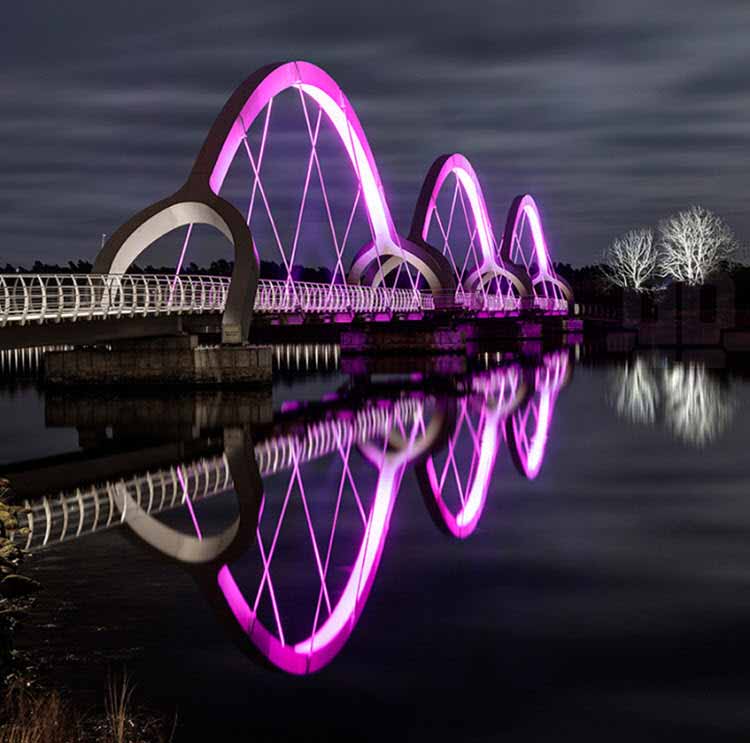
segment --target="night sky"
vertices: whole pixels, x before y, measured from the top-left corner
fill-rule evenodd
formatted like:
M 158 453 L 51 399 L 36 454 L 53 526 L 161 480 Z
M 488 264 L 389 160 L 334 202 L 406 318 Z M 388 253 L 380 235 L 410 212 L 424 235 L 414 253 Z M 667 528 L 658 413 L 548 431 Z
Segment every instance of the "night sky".
M 596 260 L 613 236 L 631 227 L 651 223 L 690 203 L 700 203 L 726 217 L 744 243 L 750 238 L 747 186 L 750 175 L 750 4 L 745 0 L 715 2 L 632 0 L 628 2 L 481 2 L 475 0 L 416 2 L 218 2 L 171 0 L 158 3 L 80 0 L 69 2 L 6 3 L 0 35 L 0 261 L 26 263 L 94 257 L 102 232 L 109 233 L 140 208 L 173 192 L 183 181 L 211 123 L 235 85 L 258 67 L 275 60 L 304 59 L 323 66 L 340 84 L 354 104 L 373 148 L 397 226 L 405 234 L 421 181 L 432 160 L 442 152 L 461 151 L 472 160 L 483 182 L 498 232 L 513 195 L 527 190 L 535 195 L 541 205 L 554 258 L 580 264 Z

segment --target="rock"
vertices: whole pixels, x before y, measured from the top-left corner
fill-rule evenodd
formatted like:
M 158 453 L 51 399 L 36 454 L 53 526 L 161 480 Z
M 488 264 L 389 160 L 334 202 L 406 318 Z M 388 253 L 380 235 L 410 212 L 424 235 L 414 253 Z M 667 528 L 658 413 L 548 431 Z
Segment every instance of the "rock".
M 11 560 L 20 558 L 20 551 L 17 546 L 10 542 L 4 542 L 0 539 L 0 559 L 7 560 Z
M 12 574 L 5 577 L 0 583 L 0 595 L 6 598 L 11 599 L 20 598 L 31 594 L 41 589 L 41 584 L 30 578 L 16 574 Z

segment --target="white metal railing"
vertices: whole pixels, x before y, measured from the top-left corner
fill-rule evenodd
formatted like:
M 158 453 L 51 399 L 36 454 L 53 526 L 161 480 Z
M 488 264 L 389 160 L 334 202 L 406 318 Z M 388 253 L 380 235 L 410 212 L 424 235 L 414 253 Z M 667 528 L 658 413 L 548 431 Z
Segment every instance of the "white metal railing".
M 118 480 L 108 480 L 24 502 L 26 511 L 21 516 L 21 530 L 11 533 L 11 539 L 26 550 L 36 550 L 118 525 L 124 521 L 126 514 L 117 507 L 115 495 L 118 486 L 123 486 L 140 508 L 153 515 L 177 507 L 189 500 L 193 502 L 226 492 L 234 487 L 226 455 L 219 455 L 149 471 Z M 400 398 L 389 408 L 378 405 L 370 405 L 358 411 L 353 417 L 319 421 L 294 434 L 279 435 L 255 445 L 254 452 L 261 477 L 289 470 L 337 451 L 349 451 L 353 445 L 367 442 L 375 437 L 388 435 L 397 419 L 410 422 L 423 414 L 423 402 L 416 398 Z
M 551 313 L 566 313 L 568 310 L 568 303 L 565 299 L 537 297 L 534 300 L 534 307 L 544 312 Z
M 0 274 L 0 325 L 65 321 L 112 317 L 126 317 L 222 311 L 225 305 L 230 281 L 228 277 L 199 276 L 88 274 Z
M 431 294 L 405 289 L 393 289 L 385 287 L 373 287 L 358 285 L 332 284 L 261 279 L 258 284 L 254 311 L 262 313 L 286 313 L 290 312 L 313 313 L 347 313 L 416 312 L 435 308 Z
M 220 276 L 186 275 L 179 276 L 134 274 L 0 274 L 0 325 L 82 320 L 97 318 L 221 312 L 225 309 L 231 278 Z M 265 314 L 386 313 L 409 313 L 435 310 L 433 294 L 407 289 L 262 279 L 258 283 L 254 312 Z M 523 309 L 524 300 L 517 297 L 459 290 L 455 296 L 455 305 L 469 311 L 498 311 L 513 312 Z M 566 300 L 550 298 L 535 298 L 533 307 L 546 312 L 567 312 Z
M 223 312 L 230 285 L 230 277 L 193 275 L 173 276 L 166 275 L 68 274 L 0 274 L 0 325 L 82 320 L 86 319 L 214 312 Z M 346 313 L 415 312 L 434 309 L 434 300 L 431 294 L 402 289 L 261 279 L 258 284 L 254 310 L 259 313 Z

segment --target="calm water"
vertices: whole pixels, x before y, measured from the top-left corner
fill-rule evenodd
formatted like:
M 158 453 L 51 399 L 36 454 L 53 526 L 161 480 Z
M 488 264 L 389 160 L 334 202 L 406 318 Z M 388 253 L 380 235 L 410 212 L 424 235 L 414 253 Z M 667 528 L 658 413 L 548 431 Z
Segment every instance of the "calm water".
M 272 399 L 227 392 L 173 397 L 56 395 L 7 380 L 0 394 L 0 459 L 34 506 L 29 571 L 46 586 L 17 641 L 86 703 L 97 701 L 108 669 L 126 666 L 137 682 L 139 699 L 158 709 L 179 711 L 181 740 L 383 740 L 440 740 L 663 739 L 690 734 L 713 740 L 744 740 L 750 728 L 750 695 L 745 646 L 750 638 L 750 496 L 747 473 L 750 391 L 743 374 L 714 359 L 675 361 L 663 356 L 594 360 L 578 349 L 537 357 L 481 356 L 464 369 L 448 359 L 443 375 L 340 361 L 335 349 L 281 354 Z

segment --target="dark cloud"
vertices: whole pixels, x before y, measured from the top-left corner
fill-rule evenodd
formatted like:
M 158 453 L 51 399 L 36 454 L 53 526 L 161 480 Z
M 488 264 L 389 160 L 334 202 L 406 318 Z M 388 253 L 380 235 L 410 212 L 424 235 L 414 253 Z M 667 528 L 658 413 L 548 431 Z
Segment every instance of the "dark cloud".
M 479 0 L 353 4 L 341 1 L 312 3 L 98 2 L 79 0 L 73 3 L 32 2 L 6 7 L 0 44 L 0 233 L 4 242 L 0 260 L 29 262 L 94 256 L 102 232 L 110 233 L 136 210 L 172 192 L 182 182 L 208 128 L 235 84 L 269 60 L 304 58 L 324 66 L 347 91 L 363 123 L 376 156 L 398 226 L 405 232 L 423 175 L 434 157 L 445 151 L 464 151 L 479 171 L 498 227 L 514 194 L 531 190 L 541 202 L 555 256 L 578 264 L 595 259 L 614 234 L 637 224 L 651 223 L 688 203 L 702 203 L 723 213 L 746 241 L 750 232 L 744 187 L 750 167 L 750 88 L 747 78 L 750 9 L 746 2 L 572 2 L 492 3 Z

